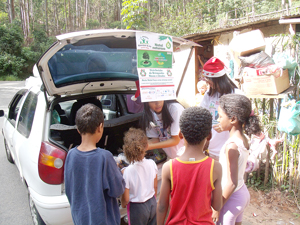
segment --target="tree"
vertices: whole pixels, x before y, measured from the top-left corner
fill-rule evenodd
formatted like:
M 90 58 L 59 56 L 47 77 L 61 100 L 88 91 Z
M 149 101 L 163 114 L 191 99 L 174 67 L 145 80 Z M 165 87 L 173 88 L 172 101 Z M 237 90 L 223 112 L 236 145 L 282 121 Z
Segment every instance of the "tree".
M 146 27 L 146 16 L 145 12 L 149 10 L 143 6 L 149 1 L 145 0 L 132 0 L 126 1 L 128 0 L 123 0 L 121 15 L 123 16 L 122 21 L 125 25 L 127 30 L 128 29 L 135 29 L 144 30 Z
M 20 22 L 18 21 L 13 21 L 13 23 L 8 26 L 2 25 L 0 27 L 0 53 L 1 51 L 0 58 L 0 74 L 3 75 L 11 75 L 18 76 L 18 75 L 25 65 L 25 61 L 21 56 L 23 40 L 23 36 L 22 31 L 20 28 Z
M 15 13 L 14 0 L 7 0 L 8 9 L 9 21 L 11 24 L 12 22 L 15 18 Z

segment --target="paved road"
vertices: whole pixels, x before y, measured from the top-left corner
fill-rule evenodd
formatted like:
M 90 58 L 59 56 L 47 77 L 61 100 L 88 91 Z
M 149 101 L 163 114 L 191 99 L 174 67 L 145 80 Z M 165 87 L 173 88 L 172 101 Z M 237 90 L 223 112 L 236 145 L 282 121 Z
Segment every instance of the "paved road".
M 3 136 L 1 131 L 0 138 L 0 225 L 31 225 L 33 224 L 30 213 L 28 202 L 27 189 L 22 183 L 20 179 L 19 173 L 15 165 L 9 163 L 6 158 L 3 141 Z M 7 107 L 11 99 L 14 95 L 20 88 L 24 86 L 24 82 L 19 82 L 0 81 L 0 109 L 7 111 Z M 2 131 L 3 117 L 0 117 L 0 127 Z

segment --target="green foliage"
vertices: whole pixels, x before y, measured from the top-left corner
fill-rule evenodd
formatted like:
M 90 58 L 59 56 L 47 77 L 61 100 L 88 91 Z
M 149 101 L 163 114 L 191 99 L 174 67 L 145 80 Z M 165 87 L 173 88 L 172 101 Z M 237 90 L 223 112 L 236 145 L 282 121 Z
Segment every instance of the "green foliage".
M 9 75 L 5 76 L 1 76 L 0 79 L 2 81 L 17 81 L 21 79 L 18 79 L 18 77 L 12 75 Z
M 267 13 L 269 12 L 276 11 L 280 10 L 282 6 L 281 5 L 281 1 L 276 1 L 272 0 L 274 1 L 258 1 L 255 3 L 255 7 L 256 13 L 261 14 Z
M 121 25 L 121 21 L 115 21 L 108 24 L 109 29 L 110 28 L 113 29 L 117 28 L 115 29 L 121 29 L 122 28 Z
M 0 28 L 0 73 L 2 76 L 9 75 L 15 76 L 17 77 L 18 75 L 26 65 L 25 61 L 21 56 L 23 40 L 22 30 L 21 30 L 19 25 L 20 25 L 18 21 L 14 21 L 14 23 L 7 25 L 1 25 Z
M 28 67 L 24 68 L 24 72 L 26 73 L 30 73 L 34 64 L 45 51 L 54 43 L 55 39 L 54 37 L 48 37 L 45 30 L 45 27 L 40 25 L 36 25 L 32 33 L 31 37 L 33 40 L 29 47 L 23 47 L 22 52 L 22 57 L 26 60 Z
M 15 55 L 20 55 L 22 50 L 23 38 L 22 29 L 21 31 L 20 25 L 18 21 L 14 21 L 14 23 L 7 26 L 5 25 L 1 25 L 0 28 L 0 52 L 1 54 L 5 53 Z
M 87 22 L 87 28 L 90 29 L 94 29 L 99 27 L 100 25 L 100 24 L 99 20 L 95 19 L 88 19 Z
M 168 11 L 168 16 L 162 16 L 160 19 L 160 23 L 155 26 L 153 31 L 160 33 L 168 34 L 170 35 L 177 36 L 181 36 L 185 34 L 190 33 L 190 30 L 193 29 L 193 16 L 182 13 L 177 14 L 177 10 L 175 9 L 169 8 Z M 180 27 L 180 29 L 177 28 Z
M 7 9 L 7 3 L 6 5 L 7 1 L 5 0 L 0 0 L 0 9 L 1 13 L 6 11 Z
M 42 25 L 36 25 L 34 29 L 33 28 L 32 37 L 33 41 L 31 45 L 30 44 L 30 49 L 35 52 L 40 56 L 42 54 L 52 45 L 55 40 L 55 38 L 53 37 L 48 37 L 44 26 Z M 35 60 L 37 60 L 36 58 Z
M 5 12 L 1 12 L 0 10 L 0 24 L 7 24 L 8 22 L 8 14 Z
M 5 75 L 12 75 L 17 77 L 22 70 L 25 65 L 25 60 L 22 58 L 5 52 L 0 55 L 0 74 Z
M 32 66 L 38 59 L 49 47 L 53 43 L 54 39 L 47 37 L 45 30 L 43 26 L 37 25 L 33 31 L 31 37 L 33 40 L 32 44 L 28 47 L 24 46 L 24 41 L 23 34 L 19 20 L 15 20 L 12 24 L 4 25 L 6 24 L 0 26 L 0 73 L 2 77 L 2 80 L 12 80 L 22 78 L 24 77 L 32 71 Z
M 144 30 L 146 27 L 146 16 L 148 16 L 144 13 L 148 11 L 146 7 L 141 6 L 144 2 L 144 4 L 149 2 L 146 0 L 132 0 L 126 1 L 128 0 L 123 0 L 122 7 L 121 15 L 123 16 L 122 19 L 123 22 L 126 27 L 126 29 L 135 29 Z

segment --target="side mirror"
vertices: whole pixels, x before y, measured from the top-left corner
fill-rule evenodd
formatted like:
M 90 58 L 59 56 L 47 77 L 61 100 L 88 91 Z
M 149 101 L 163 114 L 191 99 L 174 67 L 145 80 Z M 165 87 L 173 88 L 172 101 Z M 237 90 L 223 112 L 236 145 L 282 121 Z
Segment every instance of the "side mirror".
M 4 115 L 4 110 L 0 110 L 0 117 L 3 117 Z

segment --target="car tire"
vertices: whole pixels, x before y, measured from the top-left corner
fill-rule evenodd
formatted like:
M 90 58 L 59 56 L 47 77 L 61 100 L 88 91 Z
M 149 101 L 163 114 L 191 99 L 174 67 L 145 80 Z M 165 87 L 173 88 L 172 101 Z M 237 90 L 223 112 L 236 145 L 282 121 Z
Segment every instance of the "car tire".
M 29 204 L 31 215 L 33 222 L 34 225 L 45 225 L 45 223 L 42 219 L 40 215 L 37 210 L 33 200 L 30 195 L 29 193 L 28 196 Z
M 14 161 L 12 157 L 11 153 L 7 144 L 6 140 L 4 138 L 4 142 L 6 154 L 7 159 L 10 163 L 14 164 Z

